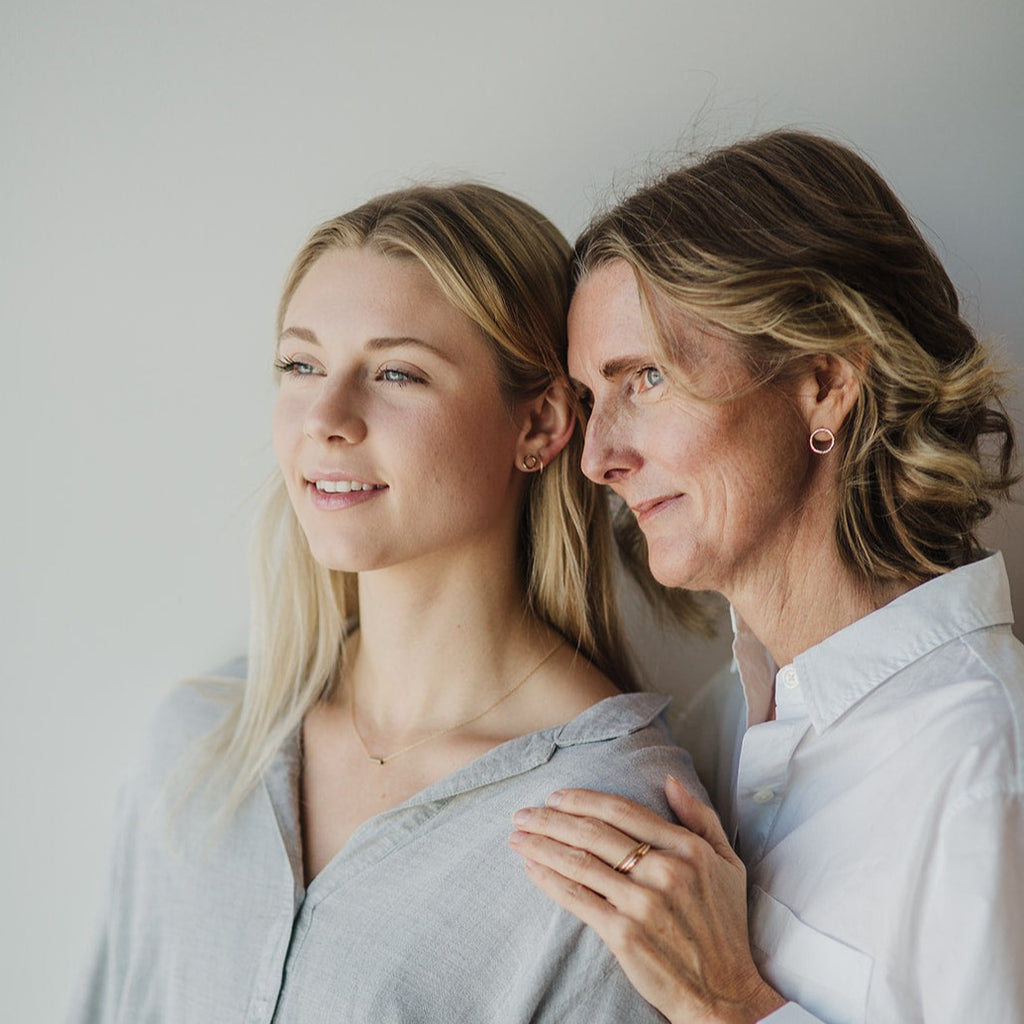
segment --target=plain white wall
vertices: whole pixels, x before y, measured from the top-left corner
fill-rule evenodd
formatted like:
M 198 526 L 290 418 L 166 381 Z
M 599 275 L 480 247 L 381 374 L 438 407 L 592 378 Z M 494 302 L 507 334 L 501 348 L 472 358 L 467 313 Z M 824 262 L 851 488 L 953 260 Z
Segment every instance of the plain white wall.
M 85 952 L 102 896 L 115 790 L 136 754 L 140 731 L 169 684 L 243 650 L 246 626 L 245 546 L 253 493 L 270 465 L 268 422 L 273 308 L 285 268 L 310 227 L 380 191 L 420 178 L 474 176 L 516 192 L 548 212 L 571 238 L 598 201 L 678 150 L 788 123 L 828 131 L 857 144 L 880 168 L 935 239 L 976 323 L 1021 365 L 1024 126 L 1024 7 L 1019 0 L 862 0 L 857 4 L 801 0 L 693 2 L 553 0 L 263 4 L 185 0 L 171 6 L 109 0 L 10 2 L 0 12 L 0 245 L 3 251 L 0 303 L 6 386 L 0 408 L 6 481 L 2 515 L 2 907 L 0 978 L 6 1020 L 58 1020 Z M 993 531 L 1007 550 L 1019 603 L 1024 601 L 1024 547 L 1016 540 L 1023 519 L 1016 512 Z

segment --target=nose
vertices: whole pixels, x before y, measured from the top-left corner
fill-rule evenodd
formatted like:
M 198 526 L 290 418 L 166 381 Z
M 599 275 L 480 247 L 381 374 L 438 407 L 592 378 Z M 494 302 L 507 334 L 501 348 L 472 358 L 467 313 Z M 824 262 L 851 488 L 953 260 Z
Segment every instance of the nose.
M 325 442 L 340 441 L 354 444 L 364 440 L 367 432 L 366 422 L 360 410 L 354 387 L 350 382 L 325 380 L 317 395 L 308 407 L 304 420 L 303 428 L 306 436 L 313 440 Z
M 610 415 L 596 404 L 587 421 L 581 467 L 584 474 L 598 484 L 613 485 L 627 475 L 638 466 L 641 460 L 638 452 L 632 443 L 621 417 Z

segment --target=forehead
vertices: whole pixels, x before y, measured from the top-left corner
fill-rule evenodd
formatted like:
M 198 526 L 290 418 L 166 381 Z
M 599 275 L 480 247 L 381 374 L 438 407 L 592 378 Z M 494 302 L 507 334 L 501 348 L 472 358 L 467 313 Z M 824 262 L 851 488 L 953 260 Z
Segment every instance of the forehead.
M 650 352 L 637 281 L 632 268 L 623 261 L 614 261 L 590 272 L 578 283 L 570 308 L 568 322 L 569 343 L 568 360 L 570 375 L 577 380 L 589 384 L 602 375 L 602 367 L 624 358 L 642 358 Z
M 283 327 L 301 326 L 316 329 L 342 325 L 353 332 L 429 334 L 474 329 L 471 321 L 448 300 L 425 267 L 414 257 L 386 256 L 370 249 L 334 249 L 319 257 L 302 278 L 284 312 Z

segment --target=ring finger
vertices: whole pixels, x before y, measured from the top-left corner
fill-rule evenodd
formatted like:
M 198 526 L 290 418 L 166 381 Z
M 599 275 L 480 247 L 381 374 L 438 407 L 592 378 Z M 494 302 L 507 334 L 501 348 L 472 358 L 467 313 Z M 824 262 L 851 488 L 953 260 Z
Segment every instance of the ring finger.
M 642 879 L 627 880 L 626 874 L 636 870 L 640 861 L 651 848 L 645 843 L 641 843 L 611 827 L 591 819 L 575 819 L 583 828 L 575 828 L 572 821 L 551 828 L 550 821 L 545 829 L 548 834 L 521 831 L 514 833 L 509 842 L 526 859 L 547 868 L 568 880 L 584 886 L 623 909 L 636 894 L 634 882 Z M 559 839 L 550 838 L 551 832 L 559 835 Z M 537 827 L 531 820 L 530 827 Z
M 536 836 L 543 836 L 575 849 L 587 852 L 600 859 L 608 866 L 619 871 L 626 869 L 629 858 L 639 844 L 645 841 L 646 837 L 634 837 L 598 819 L 568 814 L 545 807 L 523 809 L 514 815 L 513 822 L 521 833 Z

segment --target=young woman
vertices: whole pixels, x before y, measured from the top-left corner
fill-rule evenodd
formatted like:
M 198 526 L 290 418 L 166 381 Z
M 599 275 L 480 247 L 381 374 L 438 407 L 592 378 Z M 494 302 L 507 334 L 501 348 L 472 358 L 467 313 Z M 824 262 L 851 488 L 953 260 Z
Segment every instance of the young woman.
M 210 679 L 176 691 L 161 711 L 140 775 L 124 796 L 109 918 L 91 977 L 73 1021 L 480 1021 L 657 1020 L 595 936 L 527 883 L 504 841 L 508 817 L 523 803 L 539 803 L 554 785 L 608 788 L 665 812 L 661 788 L 669 772 L 697 790 L 686 756 L 671 746 L 658 719 L 663 699 L 632 693 L 609 593 L 605 514 L 595 488 L 577 472 L 581 442 L 562 372 L 569 249 L 554 227 L 531 207 L 482 185 L 416 188 L 381 197 L 316 229 L 293 265 L 280 303 L 274 443 L 279 463 L 256 546 L 253 641 L 244 681 Z

